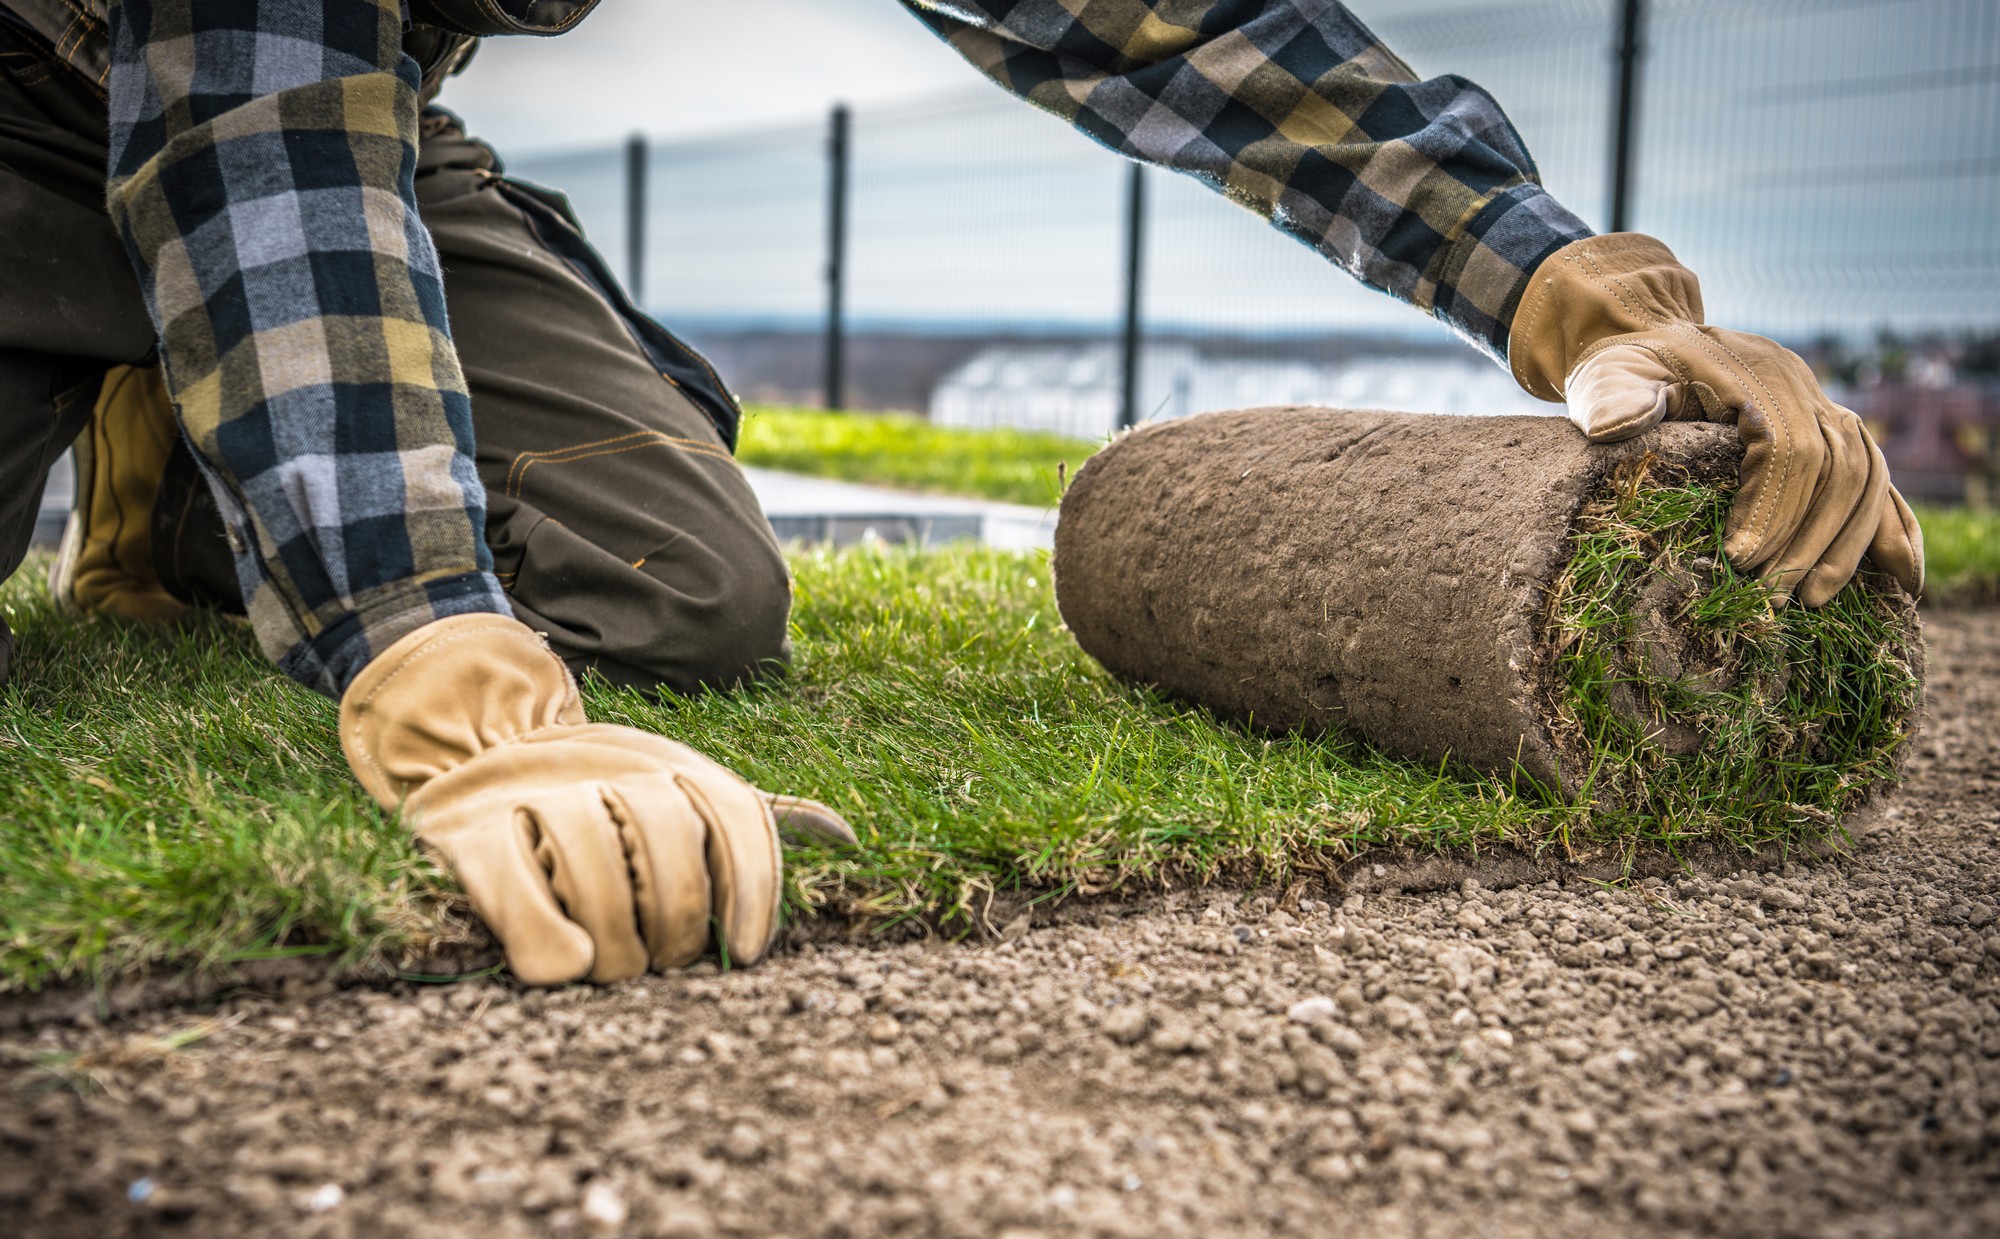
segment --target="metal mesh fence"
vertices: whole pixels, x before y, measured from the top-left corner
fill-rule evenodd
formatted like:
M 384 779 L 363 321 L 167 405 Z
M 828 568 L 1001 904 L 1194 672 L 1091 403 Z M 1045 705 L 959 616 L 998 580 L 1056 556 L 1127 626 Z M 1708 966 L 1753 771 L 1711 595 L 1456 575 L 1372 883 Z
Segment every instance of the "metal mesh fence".
M 1667 239 L 1702 275 L 1711 318 L 1786 335 L 1902 329 L 1992 329 L 2000 323 L 2000 7 L 1984 0 L 1781 0 L 1752 5 L 1711 0 L 1655 0 L 1650 13 L 1643 121 L 1636 178 L 1637 226 Z
M 1988 0 L 1653 0 L 1644 6 L 1630 225 L 1664 237 L 1702 275 L 1711 318 L 1804 344 L 1833 333 L 1862 343 L 1877 333 L 1992 332 L 2000 324 L 2000 6 Z M 955 418 L 1091 429 L 1114 405 L 1123 296 L 1125 161 L 998 91 L 981 89 L 854 116 L 846 271 L 848 404 L 913 408 Z M 1155 171 L 1148 176 L 1141 307 L 1147 341 L 1139 372 L 1140 413 L 1167 415 L 1256 400 L 1308 399 L 1487 412 L 1527 407 L 1499 374 L 1426 319 L 1360 286 L 1308 250 L 1191 180 Z M 821 397 L 828 176 L 823 126 L 804 126 L 653 146 L 648 162 L 644 283 L 647 305 L 707 350 L 748 396 L 810 403 Z M 1619 0 L 1528 0 L 1401 16 L 1388 3 L 1355 6 L 1420 74 L 1458 73 L 1493 92 L 1523 134 L 1552 193 L 1596 226 L 1608 224 Z M 520 157 L 514 171 L 565 189 L 606 254 L 624 253 L 622 152 L 609 149 Z

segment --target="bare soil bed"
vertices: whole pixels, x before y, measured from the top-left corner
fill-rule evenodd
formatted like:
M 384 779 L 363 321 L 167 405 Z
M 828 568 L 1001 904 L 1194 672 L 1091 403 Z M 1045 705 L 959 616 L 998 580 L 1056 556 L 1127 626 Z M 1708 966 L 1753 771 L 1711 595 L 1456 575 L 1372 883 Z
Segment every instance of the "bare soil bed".
M 234 997 L 213 1011 L 160 1013 L 100 1027 L 52 1027 L 0 1037 L 0 1233 L 25 1236 L 448 1235 L 814 1236 L 1491 1234 L 2000 1235 L 2000 611 L 1929 616 L 1931 717 L 1906 787 L 1844 859 L 1608 887 L 1582 880 L 1423 894 L 1187 891 L 1143 905 L 1082 907 L 1050 927 L 1011 926 L 998 946 L 803 944 L 747 973 L 699 971 L 606 989 L 527 993 L 503 983 Z

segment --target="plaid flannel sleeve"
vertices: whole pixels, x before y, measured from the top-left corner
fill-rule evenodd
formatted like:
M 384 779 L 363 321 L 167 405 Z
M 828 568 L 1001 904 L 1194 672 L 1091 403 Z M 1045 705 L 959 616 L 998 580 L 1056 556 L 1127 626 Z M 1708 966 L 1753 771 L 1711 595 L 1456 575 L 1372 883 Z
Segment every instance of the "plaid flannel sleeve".
M 474 469 L 470 399 L 448 328 L 439 259 L 414 199 L 419 69 L 402 51 L 400 0 L 123 0 L 111 7 L 109 206 L 141 281 L 182 425 L 222 506 L 252 624 L 265 651 L 294 680 L 335 697 L 377 652 L 425 622 L 464 612 L 511 613 L 484 542 L 485 494 Z
M 1591 231 L 1544 191 L 1519 135 L 1490 95 L 1461 77 L 1421 80 L 1335 0 L 901 0 L 904 5 L 993 80 L 1123 154 L 1192 174 L 1363 280 L 1437 317 L 1495 357 L 1504 359 L 1512 316 L 1532 272 L 1547 255 Z

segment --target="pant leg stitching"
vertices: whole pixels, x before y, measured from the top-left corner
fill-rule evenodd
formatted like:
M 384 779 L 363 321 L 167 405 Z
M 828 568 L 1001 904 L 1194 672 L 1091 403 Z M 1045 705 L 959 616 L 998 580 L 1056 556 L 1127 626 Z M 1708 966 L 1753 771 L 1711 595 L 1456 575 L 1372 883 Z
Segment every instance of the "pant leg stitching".
M 573 449 L 550 453 L 527 453 L 517 458 L 515 468 L 511 470 L 507 493 L 510 497 L 519 498 L 528 468 L 537 463 L 574 463 L 581 460 L 639 450 L 649 446 L 676 446 L 690 454 L 705 456 L 732 463 L 734 458 L 721 450 L 683 440 L 657 432 L 645 432 L 646 441 L 592 451 Z
M 632 448 L 647 446 L 657 443 L 680 446 L 693 453 L 718 456 L 733 461 L 732 457 L 710 444 L 670 435 L 663 431 L 641 431 L 544 452 L 527 452 L 517 455 L 509 473 L 506 493 L 511 497 L 519 497 L 519 487 L 528 467 L 537 462 L 564 463 L 587 457 L 574 455 L 587 449 L 610 447 L 617 444 L 631 444 Z

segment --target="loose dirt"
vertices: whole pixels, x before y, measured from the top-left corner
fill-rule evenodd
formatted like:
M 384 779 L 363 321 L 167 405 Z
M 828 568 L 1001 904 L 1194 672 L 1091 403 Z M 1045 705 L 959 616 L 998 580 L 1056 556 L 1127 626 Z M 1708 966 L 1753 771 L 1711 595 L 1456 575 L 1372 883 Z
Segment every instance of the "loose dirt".
M 238 997 L 209 1012 L 163 1013 L 103 1027 L 53 1027 L 0 1040 L 0 1232 L 11 1235 L 848 1236 L 1383 1234 L 1998 1235 L 2000 1223 L 2000 612 L 1931 616 L 1930 721 L 1905 790 L 1844 859 L 1611 888 L 1578 880 L 1420 895 L 1185 892 L 1140 906 L 1086 908 L 1062 925 L 1012 928 L 998 946 L 806 944 L 743 974 L 698 971 L 601 990 L 524 992 L 504 983 Z

